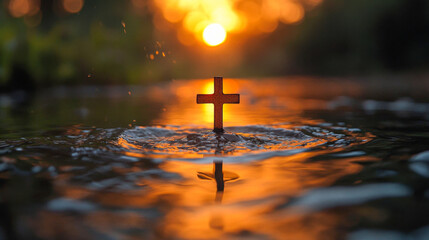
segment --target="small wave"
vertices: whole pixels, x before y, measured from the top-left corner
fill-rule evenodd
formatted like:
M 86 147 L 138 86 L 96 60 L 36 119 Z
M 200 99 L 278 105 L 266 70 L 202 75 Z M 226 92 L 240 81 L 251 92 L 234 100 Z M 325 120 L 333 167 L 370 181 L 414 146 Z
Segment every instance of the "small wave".
M 122 148 L 124 152 L 129 152 L 146 156 L 154 156 L 154 158 L 165 158 L 187 160 L 198 160 L 204 162 L 209 162 L 220 158 L 224 159 L 228 157 L 228 161 L 237 162 L 265 159 L 274 156 L 282 156 L 294 154 L 330 142 L 335 142 L 340 139 L 346 139 L 353 136 L 347 135 L 345 130 L 338 134 L 338 130 L 332 131 L 325 127 L 315 126 L 298 126 L 293 129 L 288 129 L 281 125 L 251 125 L 253 126 L 232 127 L 226 128 L 226 132 L 222 134 L 216 134 L 208 129 L 200 128 L 192 128 L 172 126 L 160 127 L 137 127 L 125 130 L 118 138 L 115 144 Z

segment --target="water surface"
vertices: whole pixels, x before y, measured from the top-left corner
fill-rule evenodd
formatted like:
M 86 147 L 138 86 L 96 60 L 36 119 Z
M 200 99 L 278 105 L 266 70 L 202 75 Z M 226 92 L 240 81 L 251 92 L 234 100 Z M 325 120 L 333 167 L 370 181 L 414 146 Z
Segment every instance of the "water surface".
M 424 239 L 429 237 L 429 180 L 429 110 L 426 82 L 398 80 L 389 84 L 339 79 L 290 78 L 286 79 L 225 79 L 224 93 L 241 93 L 240 105 L 224 105 L 225 135 L 211 132 L 213 117 L 212 106 L 195 104 L 196 93 L 212 93 L 212 80 L 185 80 L 150 86 L 76 87 L 47 89 L 33 94 L 18 92 L 0 96 L 0 238 L 81 239 L 379 239 Z M 219 190 L 219 181 L 215 181 L 214 163 L 223 167 L 223 191 Z

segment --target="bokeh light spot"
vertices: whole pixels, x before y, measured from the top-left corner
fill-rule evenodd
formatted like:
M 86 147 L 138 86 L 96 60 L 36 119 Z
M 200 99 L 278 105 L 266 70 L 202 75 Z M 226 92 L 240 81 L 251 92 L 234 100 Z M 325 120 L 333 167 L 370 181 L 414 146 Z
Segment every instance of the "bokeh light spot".
M 30 10 L 30 2 L 27 0 L 13 0 L 9 2 L 9 10 L 12 16 L 15 17 L 21 17 L 27 14 Z
M 63 0 L 63 4 L 64 10 L 70 13 L 76 13 L 80 12 L 84 4 L 84 0 Z
M 287 24 L 292 24 L 301 21 L 304 16 L 304 8 L 299 3 L 290 1 L 289 2 L 285 2 L 284 8 L 282 9 L 281 14 L 281 21 Z
M 216 46 L 222 43 L 211 44 L 212 40 L 207 41 L 203 36 L 203 32 L 209 24 L 214 23 L 220 24 L 227 34 L 232 34 L 231 37 L 239 40 L 251 37 L 258 34 L 267 34 L 275 31 L 281 23 L 289 25 L 301 23 L 305 15 L 306 10 L 309 10 L 322 3 L 324 0 L 220 0 L 216 1 L 206 0 L 152 0 L 153 2 L 151 9 L 154 13 L 154 20 L 156 29 L 166 33 L 176 31 L 177 38 L 183 45 L 190 46 L 197 42 L 204 42 L 210 46 Z M 195 39 L 190 41 L 190 37 Z
M 204 29 L 203 34 L 203 39 L 206 44 L 210 46 L 216 46 L 221 44 L 225 41 L 227 34 L 225 30 L 222 25 L 215 23 L 209 25 Z

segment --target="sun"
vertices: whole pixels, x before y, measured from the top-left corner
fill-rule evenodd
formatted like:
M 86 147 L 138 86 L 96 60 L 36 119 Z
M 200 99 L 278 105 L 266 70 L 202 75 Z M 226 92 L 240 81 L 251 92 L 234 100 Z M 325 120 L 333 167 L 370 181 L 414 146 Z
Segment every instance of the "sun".
M 225 30 L 222 25 L 215 23 L 209 25 L 204 29 L 203 34 L 203 39 L 205 43 L 209 46 L 216 46 L 221 44 L 225 41 L 227 34 Z

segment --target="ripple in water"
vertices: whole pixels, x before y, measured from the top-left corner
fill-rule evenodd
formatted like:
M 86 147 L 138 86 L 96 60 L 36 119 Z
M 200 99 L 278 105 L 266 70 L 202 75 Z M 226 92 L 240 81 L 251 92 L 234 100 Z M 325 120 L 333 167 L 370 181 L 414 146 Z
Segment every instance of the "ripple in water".
M 263 159 L 273 156 L 282 156 L 289 155 L 307 150 L 311 148 L 325 144 L 331 144 L 343 147 L 357 141 L 364 141 L 358 137 L 357 129 L 349 129 L 344 127 L 320 126 L 295 126 L 291 129 L 287 129 L 287 125 L 252 125 L 254 126 L 234 127 L 229 127 L 224 134 L 217 134 L 208 129 L 194 128 L 182 128 L 174 126 L 160 127 L 136 127 L 132 129 L 125 130 L 118 138 L 116 144 L 126 152 L 132 155 L 137 155 L 155 158 L 169 158 L 174 159 L 197 160 L 207 162 L 213 161 L 221 155 L 229 161 L 235 162 L 239 162 Z

